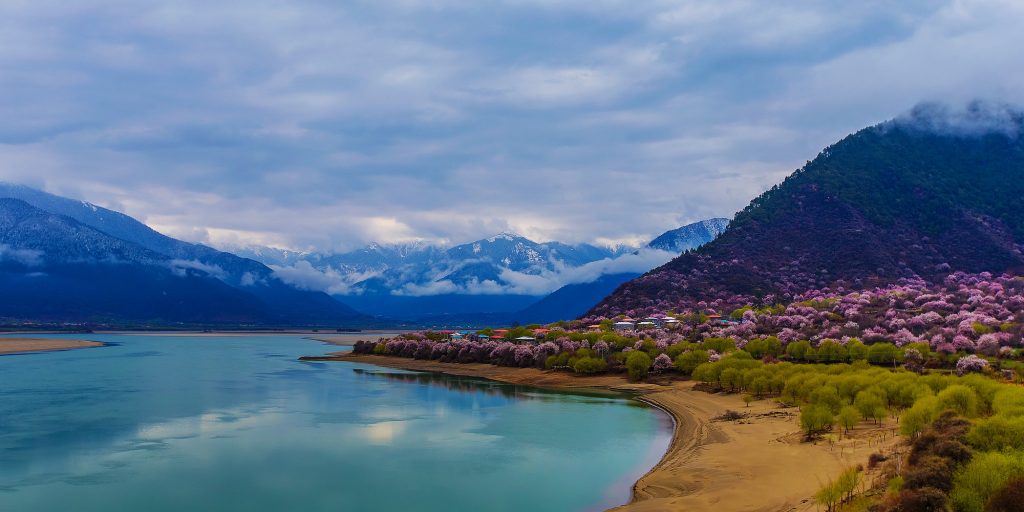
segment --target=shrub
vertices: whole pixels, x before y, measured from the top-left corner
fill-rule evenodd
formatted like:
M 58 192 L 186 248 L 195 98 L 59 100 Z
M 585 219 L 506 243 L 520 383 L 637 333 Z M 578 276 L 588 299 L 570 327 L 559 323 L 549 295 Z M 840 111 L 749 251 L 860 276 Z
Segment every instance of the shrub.
M 953 487 L 953 472 L 954 468 L 951 462 L 946 459 L 935 456 L 928 456 L 919 461 L 904 472 L 904 489 L 919 489 L 929 487 L 948 492 Z
M 946 494 L 940 490 L 933 488 L 926 487 L 918 489 L 906 489 L 900 492 L 895 501 L 895 505 L 894 510 L 901 512 L 934 512 L 946 510 L 945 506 L 947 499 Z
M 868 461 L 868 468 L 872 469 L 876 467 L 880 464 L 888 459 L 888 457 L 881 453 L 876 452 L 871 454 Z
M 1005 485 L 993 494 L 986 503 L 985 512 L 1020 512 L 1024 506 L 1024 477 L 1018 477 L 1007 481 Z

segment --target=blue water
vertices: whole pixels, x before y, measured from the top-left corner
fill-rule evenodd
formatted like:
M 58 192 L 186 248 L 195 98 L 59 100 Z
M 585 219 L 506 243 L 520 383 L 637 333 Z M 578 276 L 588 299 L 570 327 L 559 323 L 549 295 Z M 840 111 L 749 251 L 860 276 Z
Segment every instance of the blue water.
M 457 511 L 508 510 L 553 511 L 599 510 L 628 501 L 631 484 L 655 463 L 669 443 L 671 423 L 664 413 L 627 398 L 572 395 L 478 380 L 408 372 L 341 362 L 300 362 L 296 358 L 338 349 L 296 336 L 200 337 L 123 335 L 78 335 L 69 337 L 112 343 L 106 347 L 0 357 L 0 510 L 5 511 Z

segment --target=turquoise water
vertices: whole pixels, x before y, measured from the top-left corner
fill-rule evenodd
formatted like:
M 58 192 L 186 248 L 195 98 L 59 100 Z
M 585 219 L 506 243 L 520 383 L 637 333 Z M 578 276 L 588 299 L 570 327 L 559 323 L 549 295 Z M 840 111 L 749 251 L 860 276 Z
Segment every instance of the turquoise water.
M 0 357 L 0 511 L 369 511 L 598 510 L 626 502 L 633 482 L 656 462 L 668 445 L 672 425 L 664 413 L 625 398 L 571 395 L 484 381 L 399 371 L 349 363 L 296 361 L 298 357 L 337 349 L 295 336 L 191 337 L 125 335 L 77 335 L 113 344 L 99 348 Z

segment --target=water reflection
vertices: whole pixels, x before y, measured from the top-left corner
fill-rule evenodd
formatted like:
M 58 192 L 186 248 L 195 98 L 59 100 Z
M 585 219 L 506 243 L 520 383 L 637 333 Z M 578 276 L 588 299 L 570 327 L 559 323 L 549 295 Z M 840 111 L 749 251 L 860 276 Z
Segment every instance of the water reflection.
M 365 369 L 354 367 L 353 372 L 359 375 L 428 386 L 434 386 L 461 393 L 478 393 L 510 399 L 559 401 L 570 398 L 576 401 L 587 398 L 595 398 L 589 403 L 605 403 L 610 401 L 640 407 L 648 406 L 630 399 L 630 395 L 617 392 L 583 388 L 575 389 L 570 392 L 538 387 L 497 382 L 479 378 L 455 376 L 440 373 Z
M 253 338 L 96 336 L 97 340 L 121 342 L 104 348 L 0 359 L 0 510 L 148 511 L 208 510 L 257 512 L 300 508 L 305 511 L 370 510 L 578 510 L 602 508 L 627 500 L 631 482 L 653 464 L 650 455 L 664 449 L 669 435 L 660 423 L 664 416 L 621 396 L 583 396 L 461 377 L 398 371 L 344 363 L 299 363 L 296 358 L 310 351 L 309 342 L 292 337 Z

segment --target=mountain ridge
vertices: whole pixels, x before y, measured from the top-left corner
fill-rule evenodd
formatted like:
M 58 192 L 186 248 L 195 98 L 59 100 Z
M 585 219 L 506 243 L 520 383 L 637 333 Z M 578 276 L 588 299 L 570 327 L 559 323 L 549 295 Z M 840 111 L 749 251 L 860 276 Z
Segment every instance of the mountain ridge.
M 1021 243 L 1024 239 L 1024 217 L 1014 206 L 1024 194 L 1024 117 L 1017 113 L 1009 115 L 1017 129 L 974 132 L 936 131 L 932 110 L 916 110 L 900 119 L 865 128 L 824 149 L 816 158 L 746 206 L 716 240 L 626 283 L 589 312 L 588 316 L 612 315 L 619 311 L 651 311 L 675 308 L 721 308 L 728 304 L 775 302 L 814 288 L 835 287 L 851 289 L 868 288 L 911 276 L 937 280 L 958 269 L 967 272 L 1018 270 L 1024 268 Z

